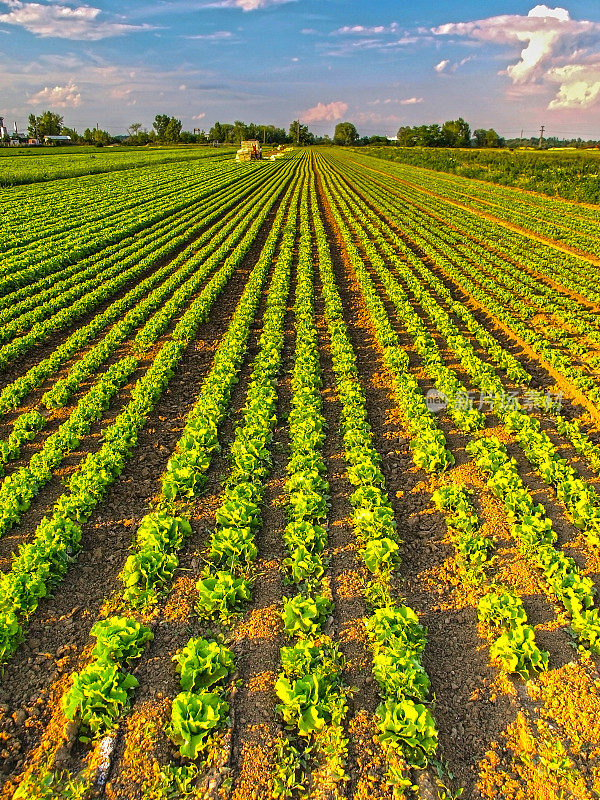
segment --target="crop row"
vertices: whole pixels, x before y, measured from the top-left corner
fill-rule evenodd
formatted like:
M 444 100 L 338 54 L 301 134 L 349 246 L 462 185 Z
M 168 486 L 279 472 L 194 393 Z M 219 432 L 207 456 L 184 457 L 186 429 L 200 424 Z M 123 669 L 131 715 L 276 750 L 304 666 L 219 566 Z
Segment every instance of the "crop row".
M 38 254 L 34 247 L 26 248 L 21 258 L 10 259 L 3 271 L 0 282 L 0 289 L 2 293 L 21 287 L 26 283 L 58 272 L 74 262 L 90 257 L 95 258 L 96 254 L 107 248 L 139 233 L 143 233 L 145 229 L 174 215 L 188 212 L 189 205 L 200 201 L 213 192 L 215 187 L 219 187 L 227 176 L 216 170 L 205 175 L 194 174 L 192 186 L 187 189 L 181 187 L 180 193 L 167 189 L 168 196 L 164 200 L 160 197 L 165 188 L 160 187 L 154 200 L 161 199 L 160 204 L 154 203 L 142 215 L 134 208 L 122 216 L 117 216 L 114 226 L 100 229 L 98 234 L 87 238 L 84 224 L 69 235 L 58 252 L 42 243 Z M 235 179 L 236 173 L 231 176 Z M 148 189 L 147 194 L 152 194 Z
M 589 299 L 599 299 L 594 283 L 590 278 L 589 262 L 584 258 L 558 251 L 551 246 L 537 241 L 534 249 L 526 232 L 520 233 L 458 207 L 440 197 L 424 193 L 416 186 L 405 186 L 390 175 L 378 172 L 376 178 L 351 168 L 344 159 L 340 164 L 346 174 L 352 174 L 352 179 L 370 187 L 370 193 L 379 185 L 384 186 L 387 193 L 402 199 L 403 205 L 410 208 L 412 215 L 406 219 L 412 228 L 415 220 L 422 222 L 425 230 L 433 223 L 437 235 L 453 236 L 452 228 L 460 235 L 455 239 L 460 249 L 465 243 L 465 238 L 482 246 L 482 252 L 487 251 L 486 258 L 494 257 L 501 258 L 504 269 L 511 263 L 518 264 L 523 272 L 528 272 L 536 280 L 552 286 L 552 280 L 557 282 L 556 287 L 564 297 L 563 303 L 568 302 L 569 292 L 575 290 Z
M 368 228 L 363 228 L 362 237 L 376 242 L 382 253 L 420 305 L 438 331 L 443 334 L 450 348 L 460 357 L 462 365 L 487 397 L 502 396 L 505 390 L 486 365 L 478 360 L 472 347 L 453 324 L 444 306 L 462 322 L 483 348 L 488 359 L 497 364 L 512 382 L 524 385 L 530 383 L 531 377 L 513 355 L 500 345 L 496 338 L 479 323 L 467 306 L 455 298 L 450 290 L 406 244 L 402 237 L 388 224 L 385 228 L 385 236 L 380 229 L 382 221 L 380 214 L 372 212 L 366 203 L 357 204 L 358 198 L 342 188 L 338 183 L 337 188 L 352 206 L 351 223 L 355 220 L 366 220 Z M 522 401 L 525 407 L 539 407 L 548 412 L 555 418 L 558 434 L 566 436 L 570 440 L 577 452 L 583 454 L 594 472 L 598 472 L 600 467 L 598 448 L 581 429 L 577 422 L 568 423 L 542 393 L 532 390 L 525 393 Z M 380 207 L 390 208 L 389 198 L 378 196 Z M 396 284 L 394 292 L 399 292 Z M 432 290 L 433 294 L 427 290 L 426 286 Z M 443 305 L 435 299 L 436 295 Z
M 193 232 L 198 218 L 215 211 L 219 199 L 223 205 L 223 213 L 227 210 L 232 195 L 242 196 L 256 184 L 257 176 L 251 173 L 245 180 L 239 180 L 232 187 L 231 183 L 216 179 L 201 201 L 193 200 L 186 211 L 169 217 L 145 228 L 144 232 L 128 238 L 72 265 L 11 292 L 0 299 L 1 310 L 0 320 L 4 323 L 20 316 L 19 329 L 23 330 L 27 327 L 28 317 L 24 316 L 30 309 L 41 306 L 55 297 L 87 280 L 92 279 L 116 263 L 120 263 L 153 239 L 158 246 L 161 236 L 180 230 L 183 223 L 187 223 Z
M 567 240 L 584 251 L 594 252 L 593 248 L 600 251 L 597 232 L 598 212 L 595 208 L 554 198 L 536 196 L 495 185 L 462 179 L 428 171 L 387 165 L 383 169 L 409 185 L 421 190 L 425 189 L 463 204 L 482 213 L 493 215 L 502 220 L 533 231 L 543 236 L 561 241 Z M 354 158 L 366 166 L 374 168 L 375 164 L 371 159 L 367 159 L 356 153 Z
M 391 583 L 393 569 L 397 565 L 400 540 L 380 465 L 381 459 L 374 446 L 355 353 L 349 338 L 342 304 L 335 277 L 327 235 L 320 214 L 315 186 L 311 190 L 311 206 L 327 326 L 330 342 L 333 368 L 342 415 L 343 452 L 349 482 L 357 487 L 349 499 L 353 508 L 353 523 L 357 539 L 363 544 L 362 557 L 374 580 L 367 586 L 367 598 L 372 611 L 365 623 L 373 654 L 373 673 L 381 689 L 382 702 L 377 711 L 380 739 L 387 752 L 387 772 L 389 780 L 399 788 L 407 784 L 406 765 L 422 766 L 434 755 L 437 747 L 437 730 L 430 710 L 423 702 L 427 696 L 429 680 L 421 661 L 427 633 L 411 608 L 396 601 Z M 388 344 L 386 350 L 393 364 L 394 345 Z
M 448 529 L 451 533 L 463 582 L 478 590 L 479 597 L 477 609 L 479 621 L 487 626 L 491 658 L 500 664 L 506 672 L 517 674 L 526 680 L 532 672 L 546 670 L 548 665 L 548 652 L 540 650 L 535 641 L 535 631 L 528 623 L 527 616 L 521 600 L 510 588 L 495 581 L 490 583 L 487 575 L 493 562 L 492 552 L 495 543 L 481 533 L 480 522 L 467 490 L 463 485 L 443 485 L 431 497 L 438 508 L 446 513 Z
M 206 181 L 219 175 L 230 179 L 241 173 L 234 164 L 224 165 L 205 162 L 198 168 L 171 165 L 160 169 L 136 174 L 138 181 L 132 188 L 127 173 L 94 180 L 80 179 L 63 188 L 61 192 L 51 193 L 37 189 L 36 195 L 42 205 L 33 215 L 27 199 L 28 191 L 8 191 L 13 207 L 18 213 L 4 222 L 11 246 L 5 253 L 11 258 L 44 257 L 44 245 L 53 247 L 56 252 L 63 252 L 67 241 L 92 241 L 107 230 L 119 228 L 119 210 L 123 208 L 123 216 L 132 223 L 136 204 L 143 208 L 146 216 L 152 207 L 151 202 L 164 195 L 169 206 L 176 198 L 176 185 L 172 179 L 178 176 L 182 193 L 191 199 Z M 54 215 L 47 213 L 44 203 L 54 210 Z M 106 218 L 106 230 L 102 228 L 102 217 Z M 60 208 L 61 216 L 56 220 L 56 212 Z M 89 222 L 89 232 L 85 230 L 86 221 Z
M 132 326 L 144 321 L 145 313 L 153 311 L 154 301 L 162 294 L 159 288 L 148 302 L 138 305 L 145 294 L 176 267 L 187 260 L 200 246 L 214 237 L 214 230 L 221 228 L 218 197 L 215 206 L 206 210 L 211 212 L 197 223 L 197 227 L 181 224 L 179 236 L 176 229 L 166 236 L 162 245 L 160 239 L 148 243 L 146 255 L 142 249 L 137 255 L 137 265 L 140 269 L 147 272 L 181 248 L 199 231 L 207 225 L 212 224 L 199 239 L 186 247 L 176 258 L 141 281 L 122 298 L 114 302 L 103 312 L 93 318 L 91 322 L 77 330 L 47 358 L 41 361 L 5 388 L 0 395 L 0 412 L 16 407 L 20 401 L 29 391 L 55 372 L 83 346 L 90 341 L 108 325 L 115 322 L 128 309 L 132 309 L 122 322 L 108 333 L 109 341 L 115 342 L 127 335 Z M 63 323 L 69 315 L 69 309 L 62 313 Z M 228 201 L 233 205 L 236 199 L 235 195 Z M 136 261 L 132 256 L 132 264 Z
M 144 170 L 151 166 L 189 160 L 193 162 L 201 159 L 220 160 L 230 158 L 231 152 L 226 149 L 216 151 L 205 148 L 196 148 L 183 150 L 179 147 L 168 149 L 161 147 L 154 150 L 142 150 L 119 152 L 101 153 L 97 151 L 82 153 L 32 153 L 27 151 L 18 158 L 11 153 L 0 161 L 0 186 L 15 186 L 56 181 L 63 181 L 77 177 L 124 170 Z
M 186 230 L 189 240 L 195 231 L 202 225 L 201 221 L 206 211 L 214 210 L 219 197 L 223 200 L 221 184 L 217 183 L 214 188 L 218 194 L 203 202 L 184 214 L 182 219 L 169 219 L 156 227 L 150 226 L 143 239 L 137 238 L 132 241 L 126 241 L 123 247 L 110 248 L 111 252 L 105 258 L 89 260 L 93 263 L 77 275 L 71 277 L 64 283 L 59 281 L 58 291 L 54 288 L 37 293 L 31 288 L 31 300 L 18 304 L 17 309 L 23 312 L 4 329 L 3 340 L 7 340 L 20 332 L 26 331 L 34 325 L 47 319 L 77 299 L 90 294 L 93 289 L 109 282 L 112 276 L 118 276 L 119 270 L 125 271 L 128 266 L 135 265 L 136 256 L 145 255 L 151 245 L 158 247 Z M 30 305 L 37 300 L 33 309 L 29 311 L 21 307 Z M 12 312 L 6 311 L 6 323 L 13 317 Z M 88 280 L 83 280 L 88 272 Z
M 377 203 L 402 231 L 410 230 L 410 242 L 417 246 L 422 253 L 431 258 L 438 269 L 460 290 L 481 303 L 488 314 L 502 323 L 537 353 L 546 364 L 571 384 L 579 399 L 585 394 L 586 398 L 583 402 L 593 409 L 595 404 L 596 383 L 584 369 L 572 365 L 570 358 L 548 343 L 545 337 L 532 330 L 530 325 L 519 319 L 509 311 L 504 303 L 497 300 L 485 289 L 473 280 L 472 275 L 478 273 L 473 259 L 466 260 L 455 249 L 438 242 L 434 248 L 428 240 L 433 235 L 422 225 L 415 230 L 406 213 L 392 205 L 390 198 L 385 199 L 378 195 Z

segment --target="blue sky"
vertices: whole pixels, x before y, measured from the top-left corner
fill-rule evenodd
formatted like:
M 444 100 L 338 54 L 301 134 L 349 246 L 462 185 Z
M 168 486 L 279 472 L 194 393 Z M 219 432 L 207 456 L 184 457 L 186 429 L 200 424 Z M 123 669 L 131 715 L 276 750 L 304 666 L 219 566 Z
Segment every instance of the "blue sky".
M 452 2 L 378 0 L 131 0 L 125 3 L 117 0 L 0 0 L 0 114 L 24 127 L 28 114 L 49 108 L 63 114 L 66 124 L 80 129 L 97 124 L 115 133 L 125 132 L 129 123 L 140 122 L 149 129 L 156 113 L 167 113 L 181 118 L 186 129 L 207 128 L 216 120 L 269 122 L 286 127 L 298 116 L 316 133 L 331 133 L 337 121 L 352 120 L 361 134 L 395 134 L 397 127 L 464 116 L 473 127 L 493 127 L 506 136 L 534 135 L 543 123 L 549 135 L 600 138 L 600 2 L 583 0 L 547 5 L 517 0 Z

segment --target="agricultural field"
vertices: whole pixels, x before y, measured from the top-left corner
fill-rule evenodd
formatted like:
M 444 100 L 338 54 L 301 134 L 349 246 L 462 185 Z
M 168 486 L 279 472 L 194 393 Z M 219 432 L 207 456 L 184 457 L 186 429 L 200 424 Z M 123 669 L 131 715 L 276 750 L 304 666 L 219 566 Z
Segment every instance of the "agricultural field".
M 600 203 L 600 152 L 596 149 L 565 149 L 559 148 L 546 150 L 512 149 L 413 147 L 364 147 L 361 151 L 378 158 L 491 182 L 582 202 Z
M 231 153 L 235 151 L 230 148 L 219 148 L 216 152 L 213 148 L 203 147 L 141 147 L 137 149 L 112 147 L 102 150 L 87 146 L 61 147 L 49 153 L 47 148 L 19 148 L 15 150 L 8 148 L 0 148 L 0 186 L 6 187 L 109 172 L 137 168 L 150 168 L 155 165 L 203 158 L 218 159 L 231 159 Z
M 219 151 L 112 168 L 109 153 L 100 175 L 90 155 L 80 154 L 75 173 L 62 174 L 59 154 L 44 178 L 25 179 L 30 160 L 2 196 L 0 288 L 0 664 L 0 798 L 43 798 L 294 800 L 591 799 L 600 796 L 600 208 L 377 159 L 355 150 L 308 148 L 290 151 L 276 161 L 237 163 Z

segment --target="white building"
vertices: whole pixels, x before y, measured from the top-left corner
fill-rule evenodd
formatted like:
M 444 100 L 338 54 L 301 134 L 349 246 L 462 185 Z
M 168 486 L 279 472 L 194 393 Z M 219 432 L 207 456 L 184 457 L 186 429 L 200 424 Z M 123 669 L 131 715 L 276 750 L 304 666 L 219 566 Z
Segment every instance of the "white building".
M 44 142 L 46 143 L 67 144 L 71 143 L 71 137 L 68 135 L 44 135 Z

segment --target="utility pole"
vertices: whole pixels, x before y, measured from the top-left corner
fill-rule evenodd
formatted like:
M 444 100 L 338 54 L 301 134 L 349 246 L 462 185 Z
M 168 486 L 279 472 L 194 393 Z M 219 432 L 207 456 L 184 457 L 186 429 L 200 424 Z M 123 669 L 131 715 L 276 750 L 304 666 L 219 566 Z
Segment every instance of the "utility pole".
M 545 130 L 545 126 L 543 124 L 540 129 L 539 145 L 539 149 L 543 148 L 542 147 L 544 130 Z
M 300 125 L 299 120 L 300 119 L 296 120 L 296 125 L 297 137 L 296 135 L 297 144 L 299 147 L 300 135 Z

